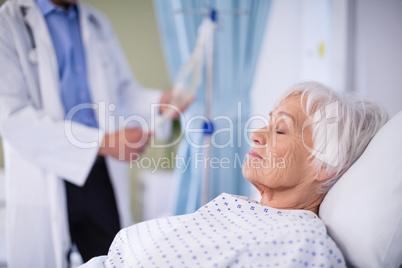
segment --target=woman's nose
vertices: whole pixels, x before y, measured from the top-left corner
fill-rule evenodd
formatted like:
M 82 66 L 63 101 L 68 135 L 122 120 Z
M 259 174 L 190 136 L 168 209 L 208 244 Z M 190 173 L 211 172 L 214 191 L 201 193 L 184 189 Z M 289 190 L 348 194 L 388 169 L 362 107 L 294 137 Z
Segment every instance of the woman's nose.
M 257 145 L 265 145 L 267 141 L 267 135 L 269 131 L 269 126 L 262 128 L 255 131 L 251 133 L 250 137 L 253 142 Z

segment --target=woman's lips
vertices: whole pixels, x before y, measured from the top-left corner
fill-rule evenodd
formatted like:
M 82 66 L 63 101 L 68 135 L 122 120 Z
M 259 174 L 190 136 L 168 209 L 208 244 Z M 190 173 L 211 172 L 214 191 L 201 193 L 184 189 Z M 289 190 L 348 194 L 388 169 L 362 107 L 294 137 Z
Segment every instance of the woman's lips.
M 254 157 L 262 159 L 262 157 L 256 152 L 252 150 L 247 154 L 249 155 L 253 157 Z

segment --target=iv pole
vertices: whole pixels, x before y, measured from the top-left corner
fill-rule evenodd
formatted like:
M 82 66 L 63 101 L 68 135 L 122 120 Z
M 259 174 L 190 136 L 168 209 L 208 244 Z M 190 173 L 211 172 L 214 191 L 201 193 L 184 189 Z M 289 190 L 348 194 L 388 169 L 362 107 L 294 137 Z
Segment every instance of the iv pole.
M 214 131 L 214 125 L 211 120 L 212 114 L 212 104 L 213 88 L 214 78 L 213 74 L 214 70 L 214 43 L 215 31 L 217 15 L 216 10 L 211 8 L 209 11 L 209 19 L 215 24 L 208 38 L 206 49 L 206 80 L 205 103 L 205 107 L 206 121 L 203 128 L 204 140 L 204 145 L 206 145 L 204 152 L 204 167 L 202 177 L 201 205 L 203 205 L 209 202 L 210 172 L 210 166 L 209 164 L 211 152 L 211 136 Z

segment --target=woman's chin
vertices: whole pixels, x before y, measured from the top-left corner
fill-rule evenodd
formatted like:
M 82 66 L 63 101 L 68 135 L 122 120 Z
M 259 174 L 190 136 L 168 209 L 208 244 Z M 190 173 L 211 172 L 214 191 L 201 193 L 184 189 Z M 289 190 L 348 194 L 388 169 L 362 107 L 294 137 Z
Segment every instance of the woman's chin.
M 244 178 L 251 182 L 252 182 L 254 177 L 255 177 L 256 173 L 254 169 L 253 171 L 249 166 L 248 168 L 245 164 L 242 169 L 242 173 Z

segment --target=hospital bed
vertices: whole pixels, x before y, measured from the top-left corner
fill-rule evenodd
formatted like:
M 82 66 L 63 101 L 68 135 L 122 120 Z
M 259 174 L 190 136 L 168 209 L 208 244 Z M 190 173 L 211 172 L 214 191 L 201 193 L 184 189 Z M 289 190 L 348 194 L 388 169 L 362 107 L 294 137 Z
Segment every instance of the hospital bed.
M 402 267 L 402 110 L 388 122 L 375 136 L 363 154 L 332 188 L 327 195 L 320 207 L 319 213 L 327 228 L 329 234 L 335 241 L 344 255 L 349 267 Z M 85 268 L 92 267 L 103 267 L 102 263 L 107 257 L 97 257 L 84 265 Z

